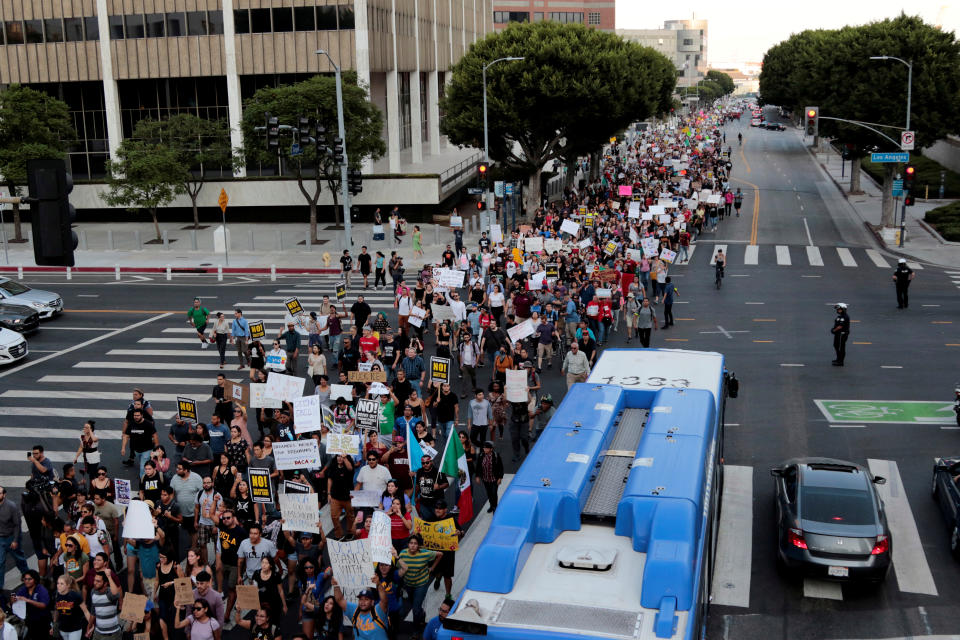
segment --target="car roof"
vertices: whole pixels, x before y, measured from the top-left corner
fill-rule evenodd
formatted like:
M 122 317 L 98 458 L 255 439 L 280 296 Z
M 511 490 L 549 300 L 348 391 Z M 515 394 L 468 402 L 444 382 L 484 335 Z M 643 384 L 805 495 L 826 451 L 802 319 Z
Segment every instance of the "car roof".
M 802 479 L 802 483 L 811 486 L 818 486 L 862 490 L 867 490 L 870 480 L 869 473 L 862 466 L 852 462 L 828 458 L 807 458 L 794 461 L 798 465 Z

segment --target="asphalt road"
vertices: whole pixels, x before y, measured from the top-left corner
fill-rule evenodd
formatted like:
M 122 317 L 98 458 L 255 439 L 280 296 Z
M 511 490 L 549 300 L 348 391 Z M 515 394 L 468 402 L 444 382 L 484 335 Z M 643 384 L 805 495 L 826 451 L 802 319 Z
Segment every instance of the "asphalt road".
M 653 346 L 721 351 L 742 382 L 740 398 L 728 402 L 725 464 L 747 468 L 752 513 L 750 562 L 730 580 L 748 581 L 745 606 L 716 605 L 711 609 L 710 638 L 868 639 L 956 633 L 960 567 L 948 554 L 948 533 L 928 490 L 933 456 L 960 454 L 960 433 L 944 424 L 878 423 L 868 415 L 856 425 L 829 420 L 815 400 L 905 400 L 950 401 L 960 340 L 957 289 L 943 269 L 918 268 L 909 310 L 897 310 L 891 278 L 896 259 L 874 249 L 804 149 L 798 133 L 752 130 L 746 122 L 728 127 L 728 143 L 734 147 L 734 175 L 747 195 L 740 218 L 722 222 L 718 231 L 701 237 L 689 264 L 670 269 L 680 294 L 675 328 L 654 333 Z M 283 321 L 282 299 L 295 294 L 306 300 L 333 292 L 334 277 L 304 277 L 263 280 L 180 277 L 174 280 L 77 276 L 70 282 L 48 275 L 25 278 L 29 284 L 58 291 L 68 310 L 28 338 L 32 354 L 26 362 L 0 371 L 1 482 L 17 497 L 29 470 L 25 453 L 35 442 L 43 443 L 57 467 L 72 460 L 83 419 L 97 419 L 106 466 L 123 477 L 133 477 L 119 462 L 119 424 L 133 386 L 144 386 L 162 425 L 174 411 L 176 394 L 206 399 L 219 371 L 215 347 L 201 351 L 183 316 L 195 294 L 212 310 L 242 306 L 248 319 L 264 319 L 275 332 Z M 899 502 L 906 502 L 905 526 L 916 528 L 919 543 L 910 548 L 896 537 L 893 545 L 907 552 L 880 588 L 864 589 L 790 581 L 778 575 L 774 564 L 773 485 L 767 469 L 785 459 L 810 454 L 881 463 Z M 831 367 L 832 302 L 847 301 L 853 322 L 846 367 Z M 726 245 L 729 261 L 722 290 L 715 289 L 710 259 L 717 245 Z M 565 388 L 558 370 L 544 370 L 544 390 L 559 398 Z M 369 295 L 375 311 L 389 306 L 389 294 Z M 235 381 L 244 379 L 229 351 L 227 372 Z M 926 572 L 933 582 L 917 587 L 916 574 Z M 743 158 L 736 142 L 736 131 L 744 131 Z M 207 415 L 213 402 L 204 402 L 200 411 Z M 509 461 L 509 443 L 499 445 Z M 754 226 L 754 199 L 760 197 Z M 623 345 L 622 332 L 611 343 Z

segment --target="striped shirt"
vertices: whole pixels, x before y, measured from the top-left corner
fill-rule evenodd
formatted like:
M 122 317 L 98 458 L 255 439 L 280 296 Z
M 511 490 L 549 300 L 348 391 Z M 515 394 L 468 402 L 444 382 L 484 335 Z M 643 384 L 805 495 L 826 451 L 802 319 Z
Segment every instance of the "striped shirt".
M 111 593 L 109 587 L 103 592 L 92 590 L 89 597 L 92 612 L 95 617 L 95 627 L 97 632 L 105 635 L 109 635 L 120 631 L 121 627 L 118 617 L 118 609 L 119 595 Z
M 430 574 L 429 565 L 437 557 L 437 552 L 422 549 L 415 555 L 410 554 L 409 550 L 406 549 L 399 554 L 399 560 L 405 564 L 407 569 L 403 578 L 406 586 L 412 588 L 418 587 L 428 583 L 430 579 Z

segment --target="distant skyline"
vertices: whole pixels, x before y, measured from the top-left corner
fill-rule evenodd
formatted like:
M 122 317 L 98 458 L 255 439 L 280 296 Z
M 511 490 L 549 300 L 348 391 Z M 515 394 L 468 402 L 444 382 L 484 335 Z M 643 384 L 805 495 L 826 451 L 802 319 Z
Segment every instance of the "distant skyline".
M 682 8 L 670 9 L 663 5 L 632 0 L 618 0 L 616 7 L 616 29 L 660 29 L 666 20 L 697 18 L 708 20 L 708 63 L 713 66 L 725 66 L 750 62 L 761 62 L 764 54 L 769 48 L 793 34 L 808 29 L 837 28 L 850 24 L 861 24 L 896 16 L 903 11 L 911 15 L 918 15 L 930 24 L 942 23 L 944 30 L 956 32 L 960 26 L 960 0 L 921 0 L 905 7 L 903 1 L 875 0 L 868 2 L 837 2 L 833 0 L 808 0 L 797 5 L 788 4 L 772 5 L 734 2 L 720 3 L 697 0 L 683 4 Z

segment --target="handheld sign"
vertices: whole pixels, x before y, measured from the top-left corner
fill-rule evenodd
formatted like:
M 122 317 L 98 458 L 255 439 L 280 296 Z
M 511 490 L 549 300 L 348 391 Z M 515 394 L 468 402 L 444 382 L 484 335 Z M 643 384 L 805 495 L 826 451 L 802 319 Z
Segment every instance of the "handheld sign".
M 194 600 L 192 583 L 190 578 L 178 578 L 174 580 L 174 606 L 183 606 L 192 604 Z
M 380 402 L 374 399 L 358 399 L 355 407 L 356 423 L 358 429 L 373 430 L 378 428 L 380 406 Z
M 273 446 L 273 454 L 275 458 L 276 468 L 280 470 L 290 470 L 314 467 L 320 467 L 320 456 L 317 441 L 313 439 L 285 442 L 276 442 Z
M 258 340 L 265 338 L 265 332 L 264 325 L 263 321 L 257 321 L 255 322 L 250 322 L 249 327 L 251 335 L 251 339 Z
M 249 406 L 249 393 L 247 385 L 229 380 L 225 380 L 224 389 L 224 394 L 226 398 L 228 398 L 245 406 Z
M 259 590 L 257 585 L 236 585 L 237 596 L 236 605 L 238 609 L 249 610 L 258 610 L 260 607 Z
M 431 357 L 430 360 L 431 380 L 436 383 L 450 383 L 450 358 Z
M 115 499 L 115 503 L 119 505 L 129 505 L 131 498 L 131 481 L 118 478 L 114 478 Z
M 555 280 L 559 278 L 559 265 L 556 263 L 547 263 L 545 270 L 547 279 L 551 279 Z
M 296 316 L 303 313 L 303 308 L 298 298 L 293 297 L 283 301 L 286 307 L 288 312 L 292 316 Z
M 197 404 L 195 400 L 183 397 L 177 397 L 178 407 L 178 415 L 180 419 L 186 422 L 197 422 L 197 414 L 198 416 Z
M 274 501 L 272 484 L 269 470 L 264 468 L 254 468 L 248 468 L 248 482 L 252 498 L 255 503 L 273 503 Z
M 346 298 L 346 283 L 347 282 L 343 281 L 336 284 L 336 288 L 335 289 L 336 293 L 336 297 L 339 302 Z
M 369 382 L 386 382 L 386 372 L 381 370 L 375 371 L 370 370 L 366 371 L 348 371 L 348 383 L 358 382 L 366 383 Z

